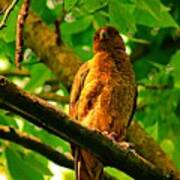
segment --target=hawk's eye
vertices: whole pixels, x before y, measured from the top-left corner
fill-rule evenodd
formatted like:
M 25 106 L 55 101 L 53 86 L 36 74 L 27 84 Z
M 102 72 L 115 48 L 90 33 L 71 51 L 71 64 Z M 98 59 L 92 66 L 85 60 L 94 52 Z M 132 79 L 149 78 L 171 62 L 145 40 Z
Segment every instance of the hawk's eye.
M 98 40 L 99 38 L 99 33 L 96 33 L 94 37 L 94 40 Z
M 110 37 L 110 33 L 106 30 L 101 30 L 99 36 L 100 40 L 105 39 L 109 39 Z

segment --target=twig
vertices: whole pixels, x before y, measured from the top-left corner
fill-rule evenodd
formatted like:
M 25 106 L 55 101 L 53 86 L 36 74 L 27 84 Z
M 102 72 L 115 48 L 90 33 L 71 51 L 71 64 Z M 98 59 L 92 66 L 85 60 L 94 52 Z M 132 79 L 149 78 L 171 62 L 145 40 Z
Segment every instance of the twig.
M 61 103 L 69 103 L 69 96 L 63 96 L 55 94 L 56 93 L 42 92 L 44 93 L 36 94 L 36 95 L 46 100 L 50 100 Z
M 12 2 L 5 11 L 4 15 L 0 23 L 0 30 L 4 28 L 5 26 L 6 28 L 6 22 L 12 10 L 13 10 L 15 6 L 18 2 L 18 0 L 13 0 Z
M 138 86 L 142 86 L 146 88 L 146 89 L 157 90 L 161 90 L 168 89 L 171 87 L 167 84 L 152 84 L 138 83 Z
M 15 63 L 17 68 L 20 68 L 20 63 L 23 59 L 23 32 L 25 20 L 28 14 L 29 7 L 30 3 L 30 0 L 24 0 L 23 4 L 22 5 L 19 13 L 18 16 L 16 31 L 16 42 L 15 59 Z
M 141 157 L 133 151 L 123 149 L 113 142 L 99 133 L 94 131 L 89 130 L 69 120 L 67 116 L 63 112 L 59 111 L 51 105 L 46 102 L 31 95 L 21 90 L 11 83 L 5 78 L 1 76 L 0 79 L 0 96 L 1 104 L 4 104 L 17 112 L 22 115 L 23 114 L 31 119 L 34 119 L 34 123 L 41 127 L 48 129 L 53 133 L 58 136 L 65 139 L 72 143 L 79 145 L 81 147 L 89 149 L 93 153 L 105 164 L 119 169 L 123 171 L 133 177 L 137 179 L 145 179 L 149 180 L 170 179 L 170 177 L 163 173 L 153 165 Z
M 15 69 L 17 70 L 7 71 L 0 72 L 1 75 L 8 76 L 8 77 L 11 76 L 27 77 L 31 76 L 30 75 L 30 74 L 27 70 L 23 70 Z
M 59 45 L 62 43 L 61 33 L 60 28 L 61 21 L 62 20 L 56 19 L 54 25 L 55 23 L 55 32 L 57 37 L 56 38 L 56 44 Z
M 56 19 L 55 22 L 55 27 L 56 39 L 56 43 L 57 45 L 61 45 L 62 43 L 62 38 L 60 26 L 63 21 L 64 21 L 64 16 L 65 18 L 66 13 L 64 5 L 64 1 L 63 0 L 62 7 L 62 13 L 61 17 Z

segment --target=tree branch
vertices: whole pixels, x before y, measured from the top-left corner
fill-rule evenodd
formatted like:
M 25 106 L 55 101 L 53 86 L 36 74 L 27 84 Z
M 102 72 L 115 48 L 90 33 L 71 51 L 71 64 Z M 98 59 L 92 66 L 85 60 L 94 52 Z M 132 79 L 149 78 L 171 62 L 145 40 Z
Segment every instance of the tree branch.
M 137 86 L 141 86 L 147 89 L 156 90 L 162 90 L 171 88 L 169 84 L 146 84 L 141 82 L 137 84 L 139 85 Z
M 11 127 L 5 126 L 0 125 L 0 138 L 3 139 L 11 141 L 24 147 L 32 150 L 35 151 L 44 156 L 50 160 L 61 166 L 67 167 L 68 168 L 73 169 L 73 160 L 67 157 L 63 154 L 55 150 L 48 145 L 45 144 L 40 141 L 41 140 L 37 138 L 29 135 L 27 133 L 21 132 L 16 129 Z
M 83 148 L 87 149 L 93 153 L 105 164 L 119 169 L 123 171 L 133 177 L 137 179 L 163 179 L 171 179 L 171 176 L 168 174 L 164 174 L 152 164 L 141 157 L 135 152 L 131 150 L 127 149 L 123 149 L 113 142 L 98 132 L 93 131 L 85 128 L 69 120 L 67 116 L 63 112 L 59 111 L 51 105 L 44 101 L 31 95 L 24 91 L 19 89 L 12 83 L 11 83 L 5 78 L 1 76 L 0 79 L 0 98 L 1 104 L 4 104 L 9 107 L 20 113 L 18 114 L 26 114 L 26 117 L 37 118 L 33 123 L 37 125 L 44 128 L 49 129 L 56 135 L 62 138 Z M 35 121 L 39 122 L 36 124 Z
M 17 69 L 16 70 L 12 70 L 4 71 L 0 73 L 1 75 L 10 77 L 11 76 L 26 77 L 30 77 L 30 74 L 28 70 L 26 70 L 20 69 L 22 70 Z
M 6 140 L 13 142 L 26 148 L 34 151 L 42 155 L 53 162 L 59 165 L 70 169 L 74 169 L 74 166 L 73 159 L 72 159 L 68 156 L 61 153 L 55 150 L 51 147 L 41 142 L 41 140 L 33 136 L 31 136 L 26 133 L 20 131 L 12 127 L 11 127 L 0 125 L 0 138 Z M 107 173 L 105 173 L 105 180 L 117 180 L 115 179 L 117 178 L 113 177 Z
M 55 23 L 55 27 L 56 39 L 56 43 L 58 46 L 62 44 L 63 43 L 62 39 L 62 35 L 61 31 L 60 26 L 64 20 L 65 14 L 66 16 L 66 11 L 64 5 L 64 0 L 62 3 L 62 9 L 61 16 L 56 18 L 54 25 Z
M 64 96 L 58 95 L 54 93 L 48 92 L 42 92 L 44 93 L 36 94 L 36 95 L 46 100 L 50 100 L 61 103 L 69 103 L 69 96 Z
M 70 89 L 75 74 L 82 63 L 82 62 L 78 56 L 73 52 L 74 51 L 62 43 L 58 46 L 56 40 L 57 42 L 57 37 L 56 33 L 49 29 L 49 27 L 42 22 L 40 18 L 35 15 L 31 10 L 26 20 L 25 37 L 25 41 L 28 47 L 32 49 L 36 54 L 36 55 L 40 57 L 43 61 L 57 76 L 60 82 L 61 82 L 65 85 Z
M 16 42 L 15 59 L 15 63 L 17 68 L 20 68 L 20 63 L 23 59 L 23 43 L 24 45 L 23 37 L 23 33 L 25 21 L 27 17 L 30 3 L 30 0 L 24 0 L 23 4 L 22 5 L 19 13 L 18 16 L 16 31 Z

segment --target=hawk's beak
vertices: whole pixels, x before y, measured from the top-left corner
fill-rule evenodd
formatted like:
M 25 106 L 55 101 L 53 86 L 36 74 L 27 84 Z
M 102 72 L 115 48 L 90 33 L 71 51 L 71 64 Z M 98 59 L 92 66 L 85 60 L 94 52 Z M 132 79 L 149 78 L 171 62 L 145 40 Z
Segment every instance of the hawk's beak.
M 109 35 L 107 31 L 103 30 L 101 30 L 99 36 L 100 40 L 107 39 L 109 39 Z

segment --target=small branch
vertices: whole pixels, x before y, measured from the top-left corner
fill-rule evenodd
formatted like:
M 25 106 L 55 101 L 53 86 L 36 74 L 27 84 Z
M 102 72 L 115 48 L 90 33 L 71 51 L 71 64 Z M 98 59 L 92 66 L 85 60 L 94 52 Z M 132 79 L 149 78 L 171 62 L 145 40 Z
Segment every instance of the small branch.
M 24 132 L 22 132 L 12 127 L 11 127 L 0 125 L 0 138 L 6 140 L 13 142 L 26 148 L 34 151 L 45 157 L 55 163 L 59 165 L 70 169 L 74 169 L 74 164 L 73 159 L 72 159 L 68 156 L 61 153 L 55 150 L 51 147 L 41 142 L 41 140 L 33 136 L 31 136 Z M 116 178 L 115 178 L 110 175 L 106 173 L 105 174 L 105 180 L 116 180 Z
M 56 39 L 56 43 L 58 46 L 62 44 L 62 38 L 60 26 L 63 21 L 64 21 L 64 16 L 65 18 L 66 12 L 64 6 L 64 2 L 63 0 L 62 7 L 62 13 L 61 17 L 56 19 L 54 25 L 55 23 L 55 29 Z
M 28 135 L 27 133 L 21 132 L 18 130 L 14 128 L 0 125 L 0 138 L 3 139 L 13 142 L 26 148 L 34 151 L 38 153 L 55 163 L 59 165 L 70 169 L 74 169 L 74 164 L 73 159 L 72 159 L 68 156 L 61 153 L 55 150 L 48 145 L 45 144 L 41 142 L 41 140 L 33 136 Z M 116 178 L 112 176 L 105 172 L 105 180 L 116 180 Z
M 34 120 L 33 123 L 50 131 L 54 134 L 62 138 L 83 148 L 87 149 L 97 156 L 104 164 L 114 167 L 123 171 L 136 179 L 145 179 L 149 180 L 170 179 L 170 175 L 164 174 L 152 164 L 147 161 L 141 157 L 133 151 L 129 150 L 125 150 L 121 148 L 116 144 L 98 132 L 93 131 L 87 129 L 72 121 L 62 112 L 58 110 L 51 105 L 46 102 L 27 93 L 21 90 L 11 83 L 5 78 L 1 76 L 0 79 L 0 99 L 1 103 L 8 107 L 15 110 L 18 114 L 22 115 L 23 114 L 27 117 Z
M 61 166 L 67 167 L 68 168 L 73 169 L 73 163 L 72 159 L 66 157 L 66 156 L 50 147 L 50 146 L 43 143 L 38 138 L 28 135 L 27 133 L 21 132 L 14 128 L 0 125 L 0 138 L 3 139 L 11 141 L 15 143 L 23 146 L 27 148 L 35 151 L 44 156 L 50 160 Z
M 16 42 L 15 59 L 15 63 L 17 68 L 20 68 L 20 63 L 23 59 L 23 31 L 26 18 L 27 17 L 30 3 L 30 0 L 24 0 L 23 4 L 22 5 L 19 13 L 18 16 L 16 31 Z
M 1 75 L 10 77 L 11 76 L 26 77 L 30 77 L 30 75 L 29 71 L 25 70 L 20 69 L 22 70 L 17 69 L 16 70 L 8 71 L 6 71 L 0 72 Z
M 146 88 L 146 89 L 157 90 L 161 90 L 168 89 L 171 87 L 167 84 L 152 84 L 138 83 L 138 86 L 142 86 Z
M 69 103 L 69 96 L 63 96 L 55 94 L 56 93 L 42 92 L 44 93 L 36 94 L 36 95 L 46 100 L 50 100 L 60 103 L 67 103 L 65 104 Z
M 0 30 L 4 28 L 5 26 L 6 28 L 6 22 L 10 14 L 14 8 L 15 6 L 18 2 L 18 0 L 13 0 L 12 2 L 5 11 L 4 15 L 0 23 Z
M 61 20 L 57 19 L 56 19 L 54 23 L 55 25 L 55 32 L 57 37 L 56 38 L 56 44 L 59 45 L 62 43 L 61 33 L 60 28 Z

